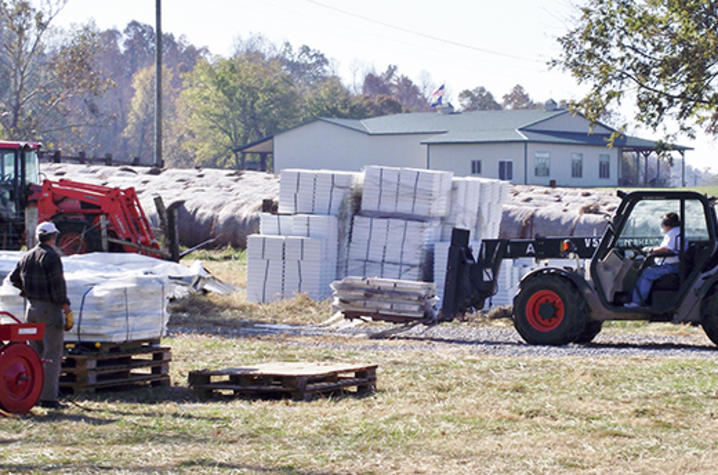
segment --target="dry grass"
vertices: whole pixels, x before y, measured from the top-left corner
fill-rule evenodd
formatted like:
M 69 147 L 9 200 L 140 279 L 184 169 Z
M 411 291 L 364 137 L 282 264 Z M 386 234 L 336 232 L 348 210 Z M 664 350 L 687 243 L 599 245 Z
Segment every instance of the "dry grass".
M 194 294 L 175 302 L 170 306 L 173 314 L 170 325 L 194 328 L 204 328 L 213 326 L 238 327 L 246 325 L 248 321 L 257 321 L 279 323 L 317 323 L 329 318 L 329 301 L 315 302 L 304 295 L 299 295 L 293 299 L 262 305 L 247 302 L 245 292 L 241 290 L 231 295 L 225 296 L 210 294 Z M 221 251 L 200 251 L 189 256 L 187 260 L 201 259 L 204 265 L 213 275 L 242 289 L 246 289 L 246 253 L 242 251 L 234 251 L 228 249 Z
M 713 472 L 718 453 L 718 411 L 718 369 L 713 358 L 646 358 L 638 357 L 564 358 L 479 356 L 465 347 L 405 341 L 377 341 L 358 338 L 294 337 L 287 336 L 236 338 L 218 336 L 211 326 L 240 325 L 247 319 L 304 322 L 327 318 L 327 303 L 316 304 L 300 297 L 289 302 L 260 306 L 245 303 L 241 292 L 230 297 L 193 297 L 175 305 L 190 314 L 172 318 L 174 325 L 209 327 L 205 334 L 181 335 L 163 341 L 174 349 L 171 370 L 174 386 L 76 397 L 67 409 L 53 413 L 36 407 L 28 417 L 0 419 L 0 472 L 121 472 L 378 473 L 472 473 L 489 472 L 546 473 L 587 471 L 592 473 Z M 189 370 L 228 367 L 261 362 L 302 360 L 315 361 L 372 362 L 379 365 L 377 393 L 365 398 L 341 397 L 302 402 L 283 400 L 244 400 L 198 401 L 185 385 Z M 244 283 L 243 256 L 230 254 L 227 258 L 204 259 L 212 272 L 240 286 Z M 612 325 L 609 331 L 699 331 L 678 327 L 633 323 Z M 460 325 L 511 326 L 507 319 L 490 319 L 476 315 Z
M 33 416 L 0 421 L 0 471 L 52 470 L 77 473 L 103 471 L 147 472 L 162 471 L 197 472 L 243 471 L 254 472 L 388 473 L 567 472 L 712 472 L 718 452 L 718 424 L 714 407 L 718 394 L 718 369 L 712 359 L 576 358 L 513 358 L 477 356 L 461 349 L 425 350 L 399 350 L 396 342 L 381 343 L 373 350 L 357 351 L 350 346 L 370 343 L 363 340 L 276 338 L 229 339 L 195 335 L 167 339 L 173 350 L 172 374 L 176 387 L 77 398 L 76 405 L 56 415 L 35 408 Z M 378 393 L 362 399 L 349 397 L 301 402 L 282 400 L 239 400 L 200 402 L 184 387 L 189 370 L 279 360 L 378 362 Z

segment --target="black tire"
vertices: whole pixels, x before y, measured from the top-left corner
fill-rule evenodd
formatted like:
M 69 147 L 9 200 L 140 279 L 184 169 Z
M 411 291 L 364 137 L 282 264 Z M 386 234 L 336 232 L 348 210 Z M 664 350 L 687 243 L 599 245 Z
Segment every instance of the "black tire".
M 84 253 L 93 252 L 101 250 L 99 231 L 89 223 L 79 220 L 74 221 L 68 220 L 55 222 L 59 232 L 57 239 L 57 247 L 66 255 L 80 254 Z
M 705 333 L 714 344 L 718 345 L 718 287 L 713 287 L 708 293 L 701 303 L 701 317 L 702 315 L 701 325 Z
M 602 321 L 588 321 L 584 330 L 573 342 L 580 344 L 586 344 L 591 342 L 600 332 L 602 328 Z
M 542 345 L 564 345 L 576 341 L 586 328 L 588 321 L 588 311 L 586 302 L 570 281 L 561 276 L 546 274 L 540 274 L 530 279 L 523 284 L 521 289 L 514 299 L 513 315 L 515 328 L 523 339 L 529 344 Z

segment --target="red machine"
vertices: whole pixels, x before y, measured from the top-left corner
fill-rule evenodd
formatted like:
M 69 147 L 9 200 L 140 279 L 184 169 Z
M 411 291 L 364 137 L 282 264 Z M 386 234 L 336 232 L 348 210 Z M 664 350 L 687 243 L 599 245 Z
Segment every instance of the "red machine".
M 33 222 L 53 221 L 59 229 L 58 246 L 67 255 L 94 251 L 137 252 L 155 257 L 178 260 L 180 256 L 175 231 L 168 225 L 175 220 L 163 206 L 158 206 L 161 224 L 166 224 L 165 233 L 170 246 L 169 252 L 161 249 L 133 188 L 122 189 L 83 183 L 62 179 L 58 181 L 46 180 L 40 184 L 38 153 L 41 144 L 30 142 L 18 142 L 0 141 L 0 249 L 20 249 Z M 27 213 L 36 211 L 36 219 Z
M 8 312 L 0 311 L 0 316 L 6 316 L 12 319 L 15 323 L 5 324 L 0 323 L 0 411 L 15 414 L 25 414 L 36 404 L 41 395 L 44 379 L 42 362 L 35 350 L 25 342 L 32 340 L 41 340 L 44 333 L 44 323 L 22 323 L 18 319 Z
M 28 199 L 30 206 L 36 205 L 38 212 L 38 222 L 53 221 L 61 232 L 56 245 L 66 254 L 76 254 L 102 250 L 102 216 L 106 217 L 105 232 L 110 251 L 139 252 L 162 258 L 159 245 L 141 205 L 134 188 L 121 189 L 83 183 L 62 179 L 58 181 L 45 180 L 41 186 L 31 185 L 32 193 Z

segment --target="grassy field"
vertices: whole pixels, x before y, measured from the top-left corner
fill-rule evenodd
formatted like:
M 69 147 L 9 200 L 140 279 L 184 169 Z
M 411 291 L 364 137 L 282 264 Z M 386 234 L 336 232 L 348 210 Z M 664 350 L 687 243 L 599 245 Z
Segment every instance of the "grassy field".
M 76 398 L 69 408 L 57 414 L 36 408 L 29 417 L 0 420 L 0 470 L 13 472 L 52 470 L 77 473 L 101 471 L 138 472 L 173 471 L 199 472 L 244 471 L 255 473 L 389 473 L 565 472 L 583 470 L 595 472 L 712 472 L 718 452 L 718 370 L 713 359 L 645 359 L 641 358 L 563 359 L 479 357 L 459 348 L 440 351 L 400 350 L 390 341 L 375 350 L 331 349 L 334 344 L 356 345 L 362 342 L 327 339 L 264 338 L 228 339 L 203 334 L 166 339 L 173 349 L 173 387 Z M 347 397 L 318 399 L 310 402 L 268 400 L 197 401 L 186 388 L 187 372 L 193 369 L 278 360 L 373 362 L 379 364 L 378 393 L 364 398 Z
M 201 334 L 179 334 L 162 342 L 173 348 L 172 387 L 74 397 L 66 410 L 55 412 L 37 408 L 27 417 L 0 419 L 0 472 L 137 472 L 358 473 L 468 473 L 491 472 L 542 473 L 587 471 L 595 473 L 714 472 L 718 451 L 718 370 L 714 358 L 678 358 L 610 357 L 593 358 L 497 357 L 479 355 L 460 345 L 433 345 L 421 342 L 379 341 L 356 338 L 282 336 L 234 338 L 219 335 L 213 328 L 240 325 L 249 320 L 303 323 L 328 318 L 328 302 L 315 304 L 303 298 L 262 307 L 245 302 L 242 291 L 230 297 L 194 296 L 176 304 L 171 326 L 206 328 Z M 230 399 L 201 402 L 187 389 L 187 373 L 193 369 L 229 367 L 264 361 L 317 361 L 371 362 L 379 365 L 377 393 L 366 397 L 342 396 L 311 401 Z M 199 254 L 214 273 L 242 287 L 244 283 L 244 255 L 237 252 Z M 682 327 L 621 324 L 607 331 L 636 332 L 700 331 Z M 491 321 L 475 316 L 470 325 L 510 325 L 505 320 Z

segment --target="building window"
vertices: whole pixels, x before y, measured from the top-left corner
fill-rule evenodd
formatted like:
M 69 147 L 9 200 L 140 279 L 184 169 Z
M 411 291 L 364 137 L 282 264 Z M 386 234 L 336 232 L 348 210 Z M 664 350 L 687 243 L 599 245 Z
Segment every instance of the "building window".
M 535 152 L 535 177 L 550 177 L 550 154 L 547 152 Z
M 482 171 L 481 165 L 481 160 L 472 160 L 471 163 L 471 174 L 476 175 L 480 175 Z
M 583 155 L 580 153 L 571 153 L 571 174 L 572 178 L 582 178 L 583 164 Z
M 509 181 L 513 180 L 513 161 L 499 161 L 499 179 Z
M 599 157 L 599 179 L 610 179 L 610 155 L 606 154 L 600 154 Z

